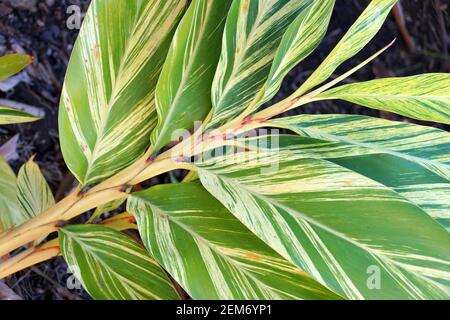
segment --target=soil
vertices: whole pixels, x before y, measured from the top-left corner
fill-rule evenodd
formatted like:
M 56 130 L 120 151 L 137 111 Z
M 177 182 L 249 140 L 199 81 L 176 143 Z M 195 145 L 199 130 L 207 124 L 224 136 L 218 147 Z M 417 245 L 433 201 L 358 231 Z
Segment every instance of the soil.
M 26 71 L 25 81 L 20 83 L 7 92 L 0 92 L 0 97 L 34 106 L 44 110 L 46 114 L 45 119 L 35 123 L 0 127 L 0 146 L 18 134 L 17 157 L 9 162 L 16 171 L 22 163 L 34 155 L 57 198 L 61 198 L 73 184 L 73 180 L 65 165 L 59 149 L 57 119 L 59 98 L 66 68 L 78 30 L 69 30 L 66 25 L 68 16 L 67 9 L 70 5 L 78 5 L 84 13 L 89 5 L 89 0 L 47 0 L 43 1 L 29 0 L 0 0 L 0 56 L 10 53 L 19 52 L 31 54 L 34 58 L 34 62 Z M 408 37 L 401 33 L 400 25 L 392 15 L 372 42 L 356 57 L 337 70 L 336 75 L 341 74 L 397 38 L 396 44 L 372 63 L 352 76 L 347 82 L 370 80 L 377 77 L 404 76 L 433 72 L 450 72 L 450 0 L 402 0 L 402 4 Z M 69 290 L 66 283 L 72 278 L 62 257 L 17 274 L 8 279 L 6 283 L 24 299 L 42 300 L 81 299 L 90 299 L 83 290 Z M 369 2 L 369 0 L 337 0 L 335 11 L 327 36 L 316 52 L 289 74 L 274 101 L 282 99 L 294 91 L 304 80 L 322 61 Z M 303 107 L 294 113 L 339 113 L 371 115 L 395 120 L 412 121 L 392 114 L 376 111 L 342 102 L 321 102 Z M 444 129 L 449 128 L 441 125 L 434 125 Z M 168 176 L 159 179 L 169 180 Z

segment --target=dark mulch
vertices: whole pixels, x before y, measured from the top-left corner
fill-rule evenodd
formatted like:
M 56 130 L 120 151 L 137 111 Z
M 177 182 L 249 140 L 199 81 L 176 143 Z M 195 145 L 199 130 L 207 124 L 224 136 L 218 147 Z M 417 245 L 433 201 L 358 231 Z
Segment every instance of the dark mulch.
M 53 190 L 60 196 L 70 187 L 71 179 L 61 155 L 58 142 L 57 116 L 59 96 L 71 50 L 78 31 L 66 28 L 67 7 L 71 5 L 79 5 L 85 13 L 89 0 L 0 0 L 0 56 L 11 52 L 21 52 L 33 55 L 35 63 L 26 70 L 30 81 L 18 85 L 8 92 L 0 93 L 0 97 L 29 104 L 44 109 L 46 113 L 45 120 L 31 124 L 7 126 L 0 129 L 0 145 L 15 135 L 20 134 L 18 149 L 19 158 L 11 163 L 15 170 L 30 157 L 34 154 Z M 450 0 L 402 0 L 408 32 L 415 45 L 415 51 L 410 50 L 393 17 L 388 20 L 382 30 L 362 53 L 335 73 L 339 74 L 360 62 L 396 38 L 396 44 L 369 66 L 358 72 L 346 81 L 358 81 L 389 76 L 405 76 L 429 72 L 450 72 L 450 62 L 448 54 L 450 42 Z M 67 289 L 67 281 L 71 279 L 63 260 L 59 258 L 13 276 L 7 282 L 15 291 L 25 299 L 85 299 L 89 297 L 82 291 Z M 313 55 L 290 73 L 275 100 L 281 99 L 294 91 L 311 72 L 316 68 L 362 11 L 369 0 L 338 0 L 329 31 L 323 43 Z M 314 113 L 354 113 L 375 116 L 380 116 L 379 112 L 342 102 L 323 102 L 306 106 L 295 112 Z M 402 120 L 399 116 L 384 113 L 380 115 L 390 119 Z

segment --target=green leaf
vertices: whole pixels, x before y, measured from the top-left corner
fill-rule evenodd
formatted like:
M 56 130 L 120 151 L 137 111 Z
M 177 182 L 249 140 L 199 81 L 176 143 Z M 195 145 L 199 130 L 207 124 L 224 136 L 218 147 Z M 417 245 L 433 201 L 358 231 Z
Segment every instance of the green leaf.
M 17 194 L 17 188 L 16 177 L 14 173 L 6 161 L 0 155 L 0 233 L 14 226 L 18 226 L 28 219 L 27 215 L 22 211 L 18 202 L 16 192 Z
M 269 76 L 276 52 L 287 29 L 295 19 L 311 5 L 312 0 L 299 0 L 295 1 L 283 0 L 252 1 L 247 0 L 235 0 L 230 10 L 226 24 L 223 41 L 222 52 L 212 88 L 212 97 L 214 114 L 210 126 L 215 126 L 235 117 L 248 108 L 259 108 L 261 99 L 264 95 L 263 88 Z
M 51 207 L 55 204 L 55 201 L 52 192 L 40 170 L 39 166 L 31 158 L 27 163 L 22 166 L 18 174 L 17 181 L 17 197 L 23 211 L 31 218 Z
M 38 117 L 30 114 L 19 110 L 7 107 L 1 106 L 0 107 L 0 125 L 6 125 L 20 123 L 24 123 L 31 122 L 41 119 Z
M 72 225 L 59 230 L 61 251 L 69 266 L 83 286 L 95 300 L 166 300 L 179 299 L 177 292 L 169 279 L 160 266 L 147 254 L 146 250 L 129 237 L 122 233 L 107 227 L 91 225 Z
M 367 107 L 391 112 L 415 119 L 450 124 L 450 74 L 424 74 L 416 76 L 399 78 L 380 79 L 359 83 L 349 84 L 335 88 L 321 94 L 318 98 L 331 99 L 341 99 Z
M 450 295 L 450 234 L 422 210 L 397 193 L 377 182 L 331 162 L 316 158 L 308 152 L 292 151 L 296 147 L 287 140 L 280 139 L 280 149 L 264 152 L 244 152 L 234 156 L 220 157 L 197 164 L 200 178 L 204 186 L 253 232 L 283 256 L 335 292 L 351 299 L 448 299 Z M 372 288 L 372 276 L 379 277 L 381 287 Z
M 450 155 L 448 151 L 450 147 L 450 134 L 438 129 L 401 122 L 396 122 L 363 116 L 345 115 L 302 115 L 297 117 L 281 118 L 270 121 L 270 125 L 282 127 L 293 131 L 307 138 L 298 142 L 297 147 L 303 152 L 311 152 L 316 156 L 333 162 L 364 175 L 393 189 L 412 202 L 419 206 L 450 231 Z
M 136 216 L 142 238 L 152 254 L 185 289 L 193 299 L 339 299 L 337 296 L 313 280 L 306 274 L 282 258 L 254 235 L 199 184 L 162 185 L 131 195 L 127 209 Z
M 116 173 L 137 159 L 149 145 L 149 134 L 156 124 L 156 114 L 154 96 L 155 87 L 177 23 L 185 7 L 185 1 L 169 0 L 135 1 L 123 0 L 97 0 L 92 1 L 73 51 L 69 65 L 62 94 L 59 119 L 59 125 L 62 151 L 66 162 L 71 171 L 84 186 L 98 182 Z
M 332 51 L 329 55 L 315 71 L 303 84 L 296 93 L 298 97 L 328 79 L 340 65 L 355 55 L 369 43 L 371 39 L 375 36 L 382 26 L 390 11 L 398 0 L 373 0 Z
M 0 57 L 0 81 L 1 81 L 14 75 L 21 71 L 26 67 L 33 61 L 31 56 L 23 54 L 13 54 Z
M 211 87 L 215 72 L 220 56 L 220 48 L 226 17 L 232 1 L 230 0 L 212 1 L 194 0 L 181 22 L 174 37 L 156 89 L 156 105 L 158 113 L 158 124 L 152 134 L 152 144 L 156 151 L 162 148 L 173 139 L 172 134 L 179 129 L 193 129 L 195 121 L 202 121 L 212 108 L 211 99 Z
M 270 74 L 265 85 L 263 103 L 271 99 L 279 90 L 283 80 L 289 71 L 313 52 L 321 42 L 326 33 L 334 7 L 335 0 L 323 0 L 314 2 L 296 18 L 287 30 L 282 40 L 277 52 L 271 68 Z

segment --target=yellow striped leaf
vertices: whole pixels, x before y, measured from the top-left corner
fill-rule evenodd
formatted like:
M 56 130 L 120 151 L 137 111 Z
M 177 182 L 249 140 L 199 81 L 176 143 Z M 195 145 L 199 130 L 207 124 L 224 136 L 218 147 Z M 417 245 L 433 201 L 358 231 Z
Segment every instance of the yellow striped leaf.
M 284 257 L 311 275 L 332 290 L 350 299 L 448 299 L 450 295 L 450 234 L 421 209 L 390 188 L 353 171 L 326 160 L 317 158 L 309 152 L 295 150 L 294 142 L 280 137 L 280 148 L 263 152 L 245 152 L 232 156 L 219 157 L 197 164 L 200 178 L 204 186 L 226 207 L 253 232 Z
M 194 299 L 245 299 L 339 299 L 339 297 L 320 285 L 306 274 L 285 260 L 255 236 L 199 184 L 182 184 L 158 186 L 145 191 L 133 194 L 129 199 L 128 208 L 137 218 L 139 229 L 145 244 L 151 253 Z
M 6 125 L 20 123 L 24 123 L 31 122 L 41 119 L 38 117 L 30 114 L 19 110 L 7 107 L 1 106 L 0 107 L 0 125 Z
M 102 214 L 118 209 L 125 201 L 125 199 L 117 199 L 100 206 L 96 208 L 94 212 L 89 219 L 88 222 L 94 222 L 99 218 L 100 218 Z
M 399 194 L 411 202 L 419 207 L 449 231 L 450 231 L 450 180 L 442 177 L 426 167 L 412 161 L 388 154 L 377 153 L 371 154 L 369 150 L 366 154 L 346 156 L 331 155 L 333 149 L 342 151 L 346 146 L 339 143 L 332 146 L 328 143 L 323 144 L 317 141 L 312 142 L 308 139 L 296 141 L 302 145 L 299 149 L 304 151 L 317 148 L 327 150 L 328 155 L 327 160 L 365 176 L 378 182 L 394 190 Z M 324 154 L 319 154 L 319 156 L 324 156 Z
M 271 121 L 271 125 L 277 126 L 292 130 L 305 138 L 297 140 L 296 147 L 303 152 L 309 152 L 314 156 L 325 159 L 362 174 L 391 188 L 421 208 L 450 231 L 450 152 L 450 134 L 438 129 L 401 122 L 396 122 L 362 116 L 346 115 L 302 115 L 294 117 L 276 119 Z
M 33 61 L 31 56 L 23 54 L 12 54 L 0 57 L 0 81 L 5 79 L 16 74 L 21 71 L 26 67 Z
M 152 144 L 156 151 L 171 142 L 173 131 L 180 129 L 193 129 L 195 121 L 202 121 L 212 108 L 211 101 L 211 87 L 216 68 L 220 57 L 220 47 L 227 14 L 231 4 L 232 0 L 223 0 L 219 1 L 209 0 L 194 0 L 180 23 L 174 37 L 156 89 L 156 105 L 158 113 L 158 124 L 152 134 Z
M 109 177 L 131 163 L 142 154 L 149 144 L 149 134 L 156 124 L 156 114 L 154 96 L 155 87 L 177 23 L 185 7 L 185 1 L 172 0 L 131 1 L 127 0 L 96 0 L 92 1 L 73 51 L 69 65 L 62 94 L 59 119 L 60 136 L 63 155 L 68 166 L 79 181 L 85 186 Z
M 339 99 L 344 100 L 374 109 L 383 110 L 399 114 L 408 117 L 416 119 L 450 124 L 450 74 L 425 74 L 411 77 L 380 79 L 365 82 L 346 85 L 335 88 L 321 94 L 318 98 L 329 99 Z
M 250 106 L 258 105 L 264 95 L 263 88 L 269 76 L 276 52 L 287 29 L 296 18 L 310 6 L 313 0 L 298 0 L 294 1 L 286 0 L 234 0 L 227 19 L 222 46 L 222 53 L 212 87 L 212 97 L 214 114 L 210 126 L 215 126 L 235 117 L 241 113 Z
M 22 211 L 19 203 L 17 199 L 17 186 L 15 173 L 12 170 L 6 161 L 0 155 L 0 233 L 11 227 L 20 225 L 21 224 L 28 219 L 27 215 Z
M 336 46 L 329 55 L 315 71 L 296 92 L 296 95 L 301 95 L 328 79 L 340 65 L 355 55 L 368 44 L 371 39 L 375 36 L 383 24 L 390 11 L 398 0 L 373 0 Z
M 265 85 L 264 92 L 264 97 L 257 107 L 263 103 L 268 101 L 277 93 L 281 86 L 283 80 L 287 73 L 299 63 L 312 53 L 321 42 L 326 33 L 333 10 L 335 2 L 335 0 L 325 0 L 321 1 L 316 1 L 311 4 L 308 9 L 303 11 L 294 21 L 287 30 L 282 40 L 277 52 L 271 68 L 270 74 Z
M 18 174 L 17 181 L 17 197 L 23 211 L 31 218 L 42 212 L 55 204 L 55 201 L 52 192 L 40 170 L 39 166 L 35 163 L 33 159 L 30 159 L 27 163 L 22 166 Z
M 59 230 L 61 251 L 69 266 L 83 286 L 94 299 L 103 300 L 167 300 L 180 299 L 175 288 L 161 267 L 147 254 L 146 250 L 129 237 L 122 233 L 107 227 L 92 225 L 73 225 Z

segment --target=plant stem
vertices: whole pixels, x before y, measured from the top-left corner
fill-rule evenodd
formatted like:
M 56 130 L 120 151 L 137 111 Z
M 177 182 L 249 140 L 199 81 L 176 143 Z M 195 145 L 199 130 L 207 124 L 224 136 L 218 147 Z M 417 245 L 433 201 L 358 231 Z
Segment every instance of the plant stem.
M 114 200 L 128 197 L 126 190 L 130 187 L 148 179 L 170 171 L 178 169 L 195 170 L 195 167 L 187 162 L 185 157 L 190 157 L 215 148 L 227 145 L 236 145 L 236 142 L 232 140 L 237 134 L 265 126 L 264 121 L 282 112 L 286 108 L 298 103 L 299 100 L 304 99 L 306 103 L 311 101 L 307 96 L 281 102 L 288 105 L 281 108 L 276 108 L 270 113 L 262 117 L 260 113 L 222 127 L 208 134 L 203 134 L 204 126 L 196 131 L 192 136 L 154 159 L 151 158 L 151 149 L 141 158 L 129 167 L 84 193 L 79 187 L 68 196 L 52 207 L 18 227 L 9 230 L 0 236 L 0 256 L 4 256 L 12 251 L 37 239 L 45 237 L 59 228 L 61 224 L 87 211 Z
M 40 263 L 51 259 L 57 257 L 60 253 L 60 249 L 58 239 L 53 239 L 55 240 L 50 241 L 45 244 L 38 247 L 33 247 L 19 254 L 8 260 L 0 265 L 0 279 L 5 278 L 15 273 Z

